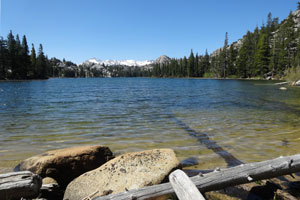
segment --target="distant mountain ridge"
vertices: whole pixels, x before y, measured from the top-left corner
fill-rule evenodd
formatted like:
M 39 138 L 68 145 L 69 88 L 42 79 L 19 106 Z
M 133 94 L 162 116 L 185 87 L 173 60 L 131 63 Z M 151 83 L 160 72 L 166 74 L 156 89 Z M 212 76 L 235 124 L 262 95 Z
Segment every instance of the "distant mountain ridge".
M 106 66 L 143 66 L 150 65 L 154 63 L 154 61 L 150 60 L 141 61 L 131 60 L 104 60 L 104 61 L 94 58 L 88 60 L 81 64 L 91 63 Z
M 92 65 L 109 66 L 122 66 L 135 67 L 139 67 L 150 66 L 154 64 L 161 64 L 165 63 L 170 62 L 171 59 L 167 56 L 165 55 L 163 55 L 161 56 L 155 60 L 146 60 L 142 61 L 132 60 L 102 60 L 94 58 L 92 58 L 80 64 L 84 66 L 88 65 Z

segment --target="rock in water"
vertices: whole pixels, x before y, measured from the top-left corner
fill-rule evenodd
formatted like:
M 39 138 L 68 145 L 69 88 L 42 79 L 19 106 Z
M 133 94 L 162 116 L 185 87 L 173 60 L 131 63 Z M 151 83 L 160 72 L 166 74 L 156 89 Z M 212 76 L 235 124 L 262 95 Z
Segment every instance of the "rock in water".
M 179 165 L 179 163 L 173 150 L 169 149 L 156 149 L 142 152 L 129 153 L 116 157 L 100 167 L 84 174 L 74 180 L 68 185 L 64 196 L 64 200 L 80 200 L 86 197 L 94 198 L 92 197 L 107 195 L 113 193 L 119 193 L 127 190 L 141 188 L 147 186 L 161 183 L 168 174 Z
M 287 88 L 285 87 L 281 87 L 278 89 L 283 90 L 287 90 Z
M 190 157 L 180 162 L 180 164 L 182 168 L 187 167 L 198 165 L 199 163 L 197 159 L 198 158 L 192 157 Z
M 300 80 L 299 80 L 295 82 L 295 86 L 300 86 Z
M 73 179 L 88 171 L 92 170 L 100 166 L 105 163 L 109 160 L 113 158 L 113 154 L 108 147 L 98 146 L 82 146 L 80 147 L 76 147 L 49 151 L 43 154 L 31 157 L 27 159 L 20 163 L 17 167 L 20 170 L 28 170 L 39 175 L 44 178 L 45 177 L 51 177 L 55 179 L 61 187 L 65 188 Z

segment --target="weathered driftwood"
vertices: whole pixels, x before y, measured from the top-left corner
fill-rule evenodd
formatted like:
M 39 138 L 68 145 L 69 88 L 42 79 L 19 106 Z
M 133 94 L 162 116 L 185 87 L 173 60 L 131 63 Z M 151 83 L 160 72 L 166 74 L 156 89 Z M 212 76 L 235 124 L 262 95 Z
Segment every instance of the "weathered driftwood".
M 300 171 L 300 154 L 292 156 L 281 157 L 271 160 L 256 163 L 244 164 L 234 167 L 220 170 L 220 169 L 214 171 L 206 174 L 200 174 L 191 178 L 190 178 L 200 191 L 204 192 L 222 189 L 228 187 L 246 183 L 276 177 L 293 173 Z M 94 198 L 93 200 L 105 200 L 112 199 L 116 200 L 135 199 L 145 199 L 159 196 L 167 194 L 174 193 L 174 191 L 170 183 L 166 183 L 164 184 L 156 185 L 143 188 L 139 189 L 132 190 L 125 192 L 117 194 L 112 194 L 107 196 L 99 197 Z
M 202 195 L 197 188 L 189 178 L 184 172 L 180 170 L 176 170 L 169 175 L 169 180 L 179 200 L 205 200 L 205 199 Z
M 19 172 L 15 172 L 3 174 L 0 174 L 0 200 L 8 200 L 21 199 L 22 197 L 27 198 L 33 198 L 38 196 L 39 194 L 42 183 L 42 181 L 41 177 L 28 171 L 23 171 Z
M 275 85 L 284 85 L 290 83 L 288 82 L 280 82 L 278 83 L 273 84 Z

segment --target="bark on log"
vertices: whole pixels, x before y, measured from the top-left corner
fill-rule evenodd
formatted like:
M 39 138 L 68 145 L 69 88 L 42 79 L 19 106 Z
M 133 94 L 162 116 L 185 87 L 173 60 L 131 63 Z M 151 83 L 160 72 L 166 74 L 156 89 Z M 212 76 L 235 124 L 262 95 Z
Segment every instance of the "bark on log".
M 184 172 L 180 170 L 176 170 L 169 175 L 169 179 L 172 186 L 179 200 L 205 200 L 205 199 L 194 184 L 192 182 L 189 178 Z
M 200 174 L 191 178 L 192 181 L 202 193 L 209 191 L 217 190 L 232 186 L 270 178 L 272 178 L 297 172 L 300 172 L 300 154 L 298 154 L 293 156 L 281 157 L 271 160 L 261 162 L 245 164 L 230 168 L 220 170 L 220 169 L 214 171 L 206 174 Z M 174 193 L 174 191 L 170 183 L 166 183 L 164 184 L 156 185 L 134 190 L 127 191 L 122 193 L 99 197 L 94 198 L 93 200 L 108 200 L 112 199 L 117 200 L 133 199 L 137 200 L 160 196 L 167 194 Z
M 38 196 L 39 194 L 42 183 L 42 181 L 41 177 L 28 171 L 23 171 L 19 172 L 15 172 L 3 174 L 0 174 L 0 200 L 11 200 L 25 198 L 34 198 Z

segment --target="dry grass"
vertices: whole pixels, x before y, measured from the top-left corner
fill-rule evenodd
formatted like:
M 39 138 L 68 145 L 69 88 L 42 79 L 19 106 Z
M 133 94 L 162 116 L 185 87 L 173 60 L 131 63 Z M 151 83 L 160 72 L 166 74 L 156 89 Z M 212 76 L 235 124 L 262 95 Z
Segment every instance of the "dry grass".
M 288 69 L 285 71 L 285 75 L 284 79 L 292 83 L 296 81 L 300 80 L 300 66 L 296 66 L 298 67 L 292 67 Z

